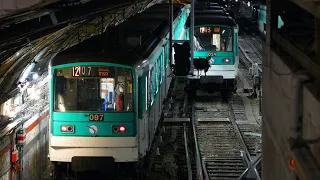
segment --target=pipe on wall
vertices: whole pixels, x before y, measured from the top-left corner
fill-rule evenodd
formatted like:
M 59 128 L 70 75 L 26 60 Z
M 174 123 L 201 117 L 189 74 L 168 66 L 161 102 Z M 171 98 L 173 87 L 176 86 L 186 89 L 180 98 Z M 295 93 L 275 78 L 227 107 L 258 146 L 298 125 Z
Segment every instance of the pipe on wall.
M 299 126 L 301 117 L 302 99 L 302 87 L 305 81 L 308 81 L 310 78 L 306 71 L 298 71 L 292 75 L 292 82 L 291 80 L 292 85 L 293 97 L 294 102 L 293 107 L 293 117 L 290 127 L 290 137 L 294 139 L 297 139 L 299 136 Z

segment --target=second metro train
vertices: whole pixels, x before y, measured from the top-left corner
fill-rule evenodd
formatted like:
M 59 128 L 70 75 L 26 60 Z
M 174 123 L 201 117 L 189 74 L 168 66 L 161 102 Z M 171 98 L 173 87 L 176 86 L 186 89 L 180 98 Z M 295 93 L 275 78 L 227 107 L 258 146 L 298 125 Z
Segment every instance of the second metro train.
M 200 83 L 209 85 L 208 87 L 221 91 L 222 97 L 224 100 L 228 100 L 232 92 L 236 92 L 236 78 L 238 70 L 239 59 L 238 54 L 238 26 L 229 14 L 225 12 L 224 8 L 214 3 L 205 3 L 196 6 L 195 10 L 194 27 L 194 59 L 201 58 L 210 59 L 210 67 L 206 73 L 200 70 Z M 189 32 L 189 21 L 186 24 L 186 32 Z M 187 39 L 190 39 L 190 35 L 187 33 Z M 195 69 L 195 74 L 199 73 Z

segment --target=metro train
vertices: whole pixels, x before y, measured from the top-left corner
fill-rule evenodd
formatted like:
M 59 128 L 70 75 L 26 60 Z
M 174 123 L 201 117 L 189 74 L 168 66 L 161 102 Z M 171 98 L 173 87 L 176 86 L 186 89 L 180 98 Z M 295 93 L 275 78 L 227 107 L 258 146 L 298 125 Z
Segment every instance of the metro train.
M 258 28 L 261 34 L 261 36 L 265 38 L 266 32 L 266 5 L 261 5 L 259 6 L 258 19 Z
M 169 59 L 169 19 L 168 4 L 159 4 L 151 7 L 145 11 L 134 16 L 118 26 L 108 28 L 103 35 L 96 36 L 60 53 L 50 61 L 50 78 L 49 82 L 50 104 L 50 134 L 49 157 L 54 166 L 54 179 L 58 179 L 64 176 L 74 176 L 74 172 L 93 171 L 115 171 L 122 166 L 127 168 L 129 166 L 133 173 L 141 178 L 143 172 L 137 172 L 152 144 L 158 124 L 162 109 L 162 102 L 166 97 L 171 80 L 171 71 Z M 174 40 L 184 40 L 184 26 L 189 13 L 188 9 L 183 5 L 174 5 L 173 14 Z
M 232 92 L 236 92 L 236 78 L 238 70 L 239 59 L 238 54 L 238 26 L 229 14 L 220 6 L 215 3 L 214 4 L 206 3 L 207 4 L 197 5 L 195 9 L 194 28 L 194 62 L 199 58 L 209 59 L 210 63 L 210 66 L 207 72 L 195 70 L 194 74 L 199 73 L 200 83 L 212 89 L 220 91 L 224 100 L 228 100 Z M 190 18 L 186 24 L 186 33 L 189 32 L 189 24 Z M 190 40 L 190 34 L 187 33 L 186 38 Z
M 266 23 L 267 17 L 267 9 L 266 5 L 261 4 L 259 7 L 258 22 L 258 27 L 262 37 L 265 38 L 266 36 L 266 25 L 267 21 Z M 279 15 L 278 17 L 277 28 L 282 28 L 280 27 L 284 26 L 284 21 L 283 21 L 281 16 Z

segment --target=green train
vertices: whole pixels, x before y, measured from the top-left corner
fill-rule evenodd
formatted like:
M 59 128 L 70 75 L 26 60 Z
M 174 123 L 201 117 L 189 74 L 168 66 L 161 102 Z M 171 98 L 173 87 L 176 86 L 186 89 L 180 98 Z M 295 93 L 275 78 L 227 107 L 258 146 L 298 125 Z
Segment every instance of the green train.
M 267 8 L 265 4 L 261 4 L 259 7 L 258 20 L 258 27 L 262 37 L 265 38 L 266 36 L 266 25 L 267 21 L 266 23 L 267 17 Z M 284 21 L 283 21 L 281 16 L 279 15 L 278 17 L 277 28 L 282 28 L 280 27 L 284 26 Z
M 199 2 L 195 9 L 194 28 L 194 62 L 199 58 L 209 59 L 210 63 L 210 66 L 207 72 L 202 71 L 198 72 L 195 70 L 194 74 L 199 74 L 196 76 L 200 79 L 200 83 L 212 90 L 216 90 L 220 91 L 224 100 L 228 100 L 232 92 L 236 92 L 236 78 L 238 70 L 239 59 L 238 52 L 238 26 L 233 19 L 224 9 L 223 7 L 214 3 L 203 3 Z M 186 22 L 186 31 L 189 32 L 189 22 Z M 186 32 L 186 38 L 186 39 L 190 39 L 190 34 Z
M 169 13 L 167 4 L 159 4 L 151 7 L 145 11 L 134 16 L 118 26 L 109 28 L 103 35 L 96 36 L 58 54 L 50 63 L 50 78 L 49 82 L 50 102 L 50 141 L 49 154 L 50 160 L 54 165 L 54 179 L 58 179 L 62 176 L 72 176 L 72 172 L 99 170 L 106 172 L 115 170 L 122 165 L 133 167 L 133 173 L 140 165 L 142 160 L 150 149 L 158 124 L 162 109 L 162 102 L 166 97 L 171 80 L 168 76 L 171 72 L 169 57 Z M 184 40 L 184 28 L 188 15 L 188 10 L 182 5 L 174 5 L 173 30 L 174 40 Z

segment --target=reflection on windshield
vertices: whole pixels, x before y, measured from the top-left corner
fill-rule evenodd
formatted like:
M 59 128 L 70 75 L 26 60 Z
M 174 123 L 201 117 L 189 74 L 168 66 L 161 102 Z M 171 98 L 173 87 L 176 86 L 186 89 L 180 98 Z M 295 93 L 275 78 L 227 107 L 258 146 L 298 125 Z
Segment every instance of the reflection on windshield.
M 196 27 L 194 31 L 194 35 L 195 35 L 194 39 L 195 51 L 231 51 L 233 50 L 232 45 L 233 45 L 232 40 L 232 32 L 231 28 L 213 27 Z
M 108 77 L 75 77 L 66 75 L 67 73 L 61 75 L 57 75 L 57 72 L 69 72 L 68 68 L 59 69 L 55 71 L 55 83 L 54 81 L 55 89 L 55 111 L 65 112 L 66 111 L 96 111 L 119 112 L 126 112 L 133 111 L 133 107 L 132 80 L 132 75 L 131 70 L 123 68 L 116 68 L 111 67 L 114 73 Z

